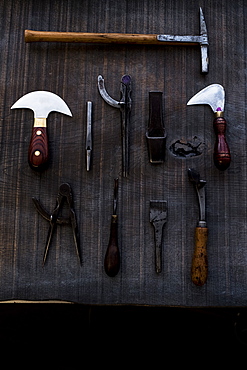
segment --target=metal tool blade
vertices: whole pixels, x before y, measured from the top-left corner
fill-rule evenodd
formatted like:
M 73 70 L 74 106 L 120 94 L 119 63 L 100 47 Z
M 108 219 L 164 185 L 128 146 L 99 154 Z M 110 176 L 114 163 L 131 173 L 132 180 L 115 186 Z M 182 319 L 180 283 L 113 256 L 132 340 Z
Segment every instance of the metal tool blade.
M 155 231 L 155 268 L 157 273 L 160 273 L 162 269 L 161 264 L 162 266 L 161 260 L 162 238 L 162 236 L 163 228 L 167 220 L 167 201 L 154 200 L 150 200 L 150 222 L 153 226 Z
M 195 95 L 188 101 L 187 105 L 206 104 L 210 105 L 214 113 L 215 112 L 220 111 L 224 112 L 225 97 L 225 93 L 224 89 L 221 85 L 217 84 L 211 84 L 200 91 Z
M 98 86 L 99 92 L 102 98 L 110 105 L 116 108 L 120 108 L 121 116 L 121 121 L 122 125 L 121 130 L 122 136 L 121 134 L 122 140 L 122 172 L 124 177 L 127 177 L 129 170 L 129 126 L 131 107 L 132 102 L 131 97 L 131 76 L 127 75 L 123 75 L 121 81 L 121 98 L 119 102 L 109 96 L 105 88 L 104 82 L 104 78 L 100 75 L 98 77 Z
M 129 171 L 129 132 L 130 116 L 132 103 L 131 96 L 131 90 L 132 92 L 131 83 L 131 77 L 128 75 L 123 75 L 121 81 L 121 91 L 122 97 L 120 101 L 121 106 L 120 106 L 122 126 L 122 168 L 123 176 L 127 178 Z
M 92 103 L 93 102 L 89 101 L 87 103 L 87 127 L 86 146 L 86 168 L 88 172 L 90 169 L 91 156 L 92 148 Z
M 199 223 L 201 226 L 205 224 L 206 226 L 206 207 L 205 190 L 204 185 L 205 187 L 206 181 L 200 179 L 200 175 L 196 170 L 189 168 L 188 171 L 188 175 L 189 179 L 193 184 L 195 187 L 197 193 L 199 206 Z
M 76 253 L 79 260 L 80 265 L 82 265 L 82 259 L 79 246 L 79 236 L 77 223 L 75 213 L 73 209 L 70 209 L 70 217 L 73 234 L 73 237 L 76 250 Z
M 98 86 L 99 92 L 102 98 L 110 105 L 116 108 L 120 108 L 120 104 L 122 104 L 118 101 L 117 101 L 110 96 L 109 95 L 106 90 L 105 88 L 104 79 L 101 74 L 100 76 L 99 74 L 98 79 Z
M 118 196 L 118 178 L 117 178 L 115 179 L 114 180 L 114 192 L 113 207 L 113 215 L 116 215 L 117 213 Z
M 72 116 L 72 114 L 69 108 L 62 98 L 55 94 L 51 92 L 45 91 L 33 91 L 23 96 L 18 100 L 14 104 L 11 109 L 21 108 L 25 108 L 33 110 L 35 118 L 47 118 L 51 111 L 56 111 L 67 115 Z
M 45 265 L 48 253 L 51 242 L 52 237 L 53 233 L 56 223 L 56 222 L 54 223 L 50 223 L 50 225 L 47 238 L 45 249 L 43 257 L 43 264 L 42 264 L 44 268 L 44 264 Z

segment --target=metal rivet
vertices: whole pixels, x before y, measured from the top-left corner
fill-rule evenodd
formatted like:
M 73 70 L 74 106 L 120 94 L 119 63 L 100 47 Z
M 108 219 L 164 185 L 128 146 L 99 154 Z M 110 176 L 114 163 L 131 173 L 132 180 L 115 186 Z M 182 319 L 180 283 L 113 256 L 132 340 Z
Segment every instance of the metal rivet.
M 38 151 L 35 151 L 34 154 L 35 156 L 39 156 L 41 154 L 40 151 L 36 150 Z
M 37 130 L 36 133 L 36 135 L 41 135 L 42 133 L 42 131 L 41 130 Z

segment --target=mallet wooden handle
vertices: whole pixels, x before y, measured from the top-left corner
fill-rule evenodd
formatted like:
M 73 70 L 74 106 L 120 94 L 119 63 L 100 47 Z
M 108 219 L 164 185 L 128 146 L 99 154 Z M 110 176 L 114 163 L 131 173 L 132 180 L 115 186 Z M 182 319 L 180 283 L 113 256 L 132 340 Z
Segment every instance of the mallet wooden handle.
M 47 129 L 46 127 L 42 127 L 34 126 L 32 129 L 31 139 L 30 141 L 28 155 L 28 161 L 31 167 L 36 170 L 43 170 L 47 164 L 48 162 L 48 140 Z
M 106 272 L 108 276 L 113 277 L 118 273 L 120 266 L 120 255 L 118 245 L 118 216 L 116 215 L 112 215 L 111 224 L 110 236 L 107 250 L 105 255 L 104 264 L 105 272 Z
M 214 162 L 216 167 L 221 170 L 224 170 L 228 168 L 230 164 L 231 160 L 230 150 L 226 140 L 225 134 L 226 128 L 226 120 L 222 117 L 217 117 L 216 119 L 215 117 L 213 124 L 216 136 L 216 141 L 214 151 Z
M 207 248 L 208 228 L 206 227 L 196 227 L 195 232 L 195 242 L 194 253 L 192 263 L 191 274 L 191 278 L 194 284 L 200 286 L 204 285 L 206 283 L 208 271 L 207 252 Z

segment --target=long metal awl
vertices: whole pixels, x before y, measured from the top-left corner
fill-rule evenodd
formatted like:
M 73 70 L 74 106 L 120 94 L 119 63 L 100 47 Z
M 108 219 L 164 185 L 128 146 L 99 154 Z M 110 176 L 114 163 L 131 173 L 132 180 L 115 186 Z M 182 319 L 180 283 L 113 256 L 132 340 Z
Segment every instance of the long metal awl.
M 91 158 L 92 148 L 92 103 L 93 102 L 89 101 L 87 103 L 87 125 L 86 144 L 86 168 L 88 172 L 90 169 Z

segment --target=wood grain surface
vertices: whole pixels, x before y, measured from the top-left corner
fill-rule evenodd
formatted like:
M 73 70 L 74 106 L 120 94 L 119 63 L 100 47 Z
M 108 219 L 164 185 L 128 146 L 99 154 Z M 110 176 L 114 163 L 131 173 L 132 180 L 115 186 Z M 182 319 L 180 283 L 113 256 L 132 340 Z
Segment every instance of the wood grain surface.
M 0 218 L 1 222 L 0 243 L 0 300 L 18 299 L 27 300 L 64 300 L 87 304 L 127 304 L 181 306 L 242 306 L 247 304 L 247 278 L 246 123 L 246 29 L 247 3 L 242 0 L 220 0 L 216 1 L 148 0 L 119 1 L 109 0 L 41 0 L 6 0 L 1 2 L 0 75 Z M 210 63 L 208 76 L 200 75 L 200 49 L 196 46 L 158 47 L 154 45 L 134 45 L 51 43 L 24 43 L 24 29 L 49 31 L 138 33 L 145 34 L 199 35 L 199 5 L 203 10 L 208 30 Z M 74 117 L 52 112 L 47 119 L 49 140 L 50 165 L 43 173 L 37 173 L 29 167 L 27 156 L 33 121 L 33 112 L 27 109 L 9 110 L 22 95 L 35 90 L 46 90 L 57 94 L 65 100 Z M 73 189 L 74 204 L 79 228 L 83 265 L 78 265 L 71 228 L 67 225 L 57 226 L 45 268 L 41 266 L 49 224 L 34 209 L 32 198 L 37 196 L 49 211 L 54 210 L 59 184 L 67 181 Z M 209 106 L 186 106 L 187 101 L 197 92 L 211 83 L 223 84 L 226 93 L 225 116 L 227 123 L 226 137 L 231 151 L 232 161 L 228 170 L 221 172 L 212 164 L 215 136 L 213 128 L 213 113 Z M 199 287 L 192 283 L 190 274 L 194 245 L 194 232 L 199 216 L 196 194 L 187 174 L 188 167 L 195 168 L 206 182 L 208 241 L 208 278 L 205 286 Z M 122 75 L 129 74 L 132 78 L 132 105 L 130 129 L 130 173 L 127 179 L 122 177 L 120 112 L 104 102 L 97 91 L 97 78 L 100 73 L 104 78 L 108 93 L 115 99 L 120 99 L 120 83 Z M 167 134 L 165 163 L 153 166 L 149 161 L 145 134 L 148 126 L 149 110 L 149 94 L 150 90 L 163 91 L 164 121 Z M 108 244 L 112 211 L 113 179 L 119 177 L 118 229 L 121 260 L 120 272 L 112 279 L 104 272 L 104 257 Z M 149 203 L 151 199 L 168 201 L 168 220 L 163 232 L 162 273 L 156 275 L 153 228 L 149 221 Z M 93 104 L 93 157 L 90 172 L 86 171 L 85 147 L 86 133 L 86 103 L 89 99 Z

